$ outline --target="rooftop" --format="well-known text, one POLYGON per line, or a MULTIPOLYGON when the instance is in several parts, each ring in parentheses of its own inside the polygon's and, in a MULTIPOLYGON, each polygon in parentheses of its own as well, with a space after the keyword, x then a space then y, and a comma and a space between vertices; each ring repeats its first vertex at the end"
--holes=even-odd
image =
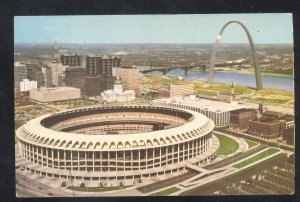
POLYGON ((21 62, 15 62, 14 65, 16 67, 21 67, 22 65, 22 67, 27 65, 21 62))
POLYGON ((236 102, 227 103, 227 102, 216 101, 189 96, 184 97, 180 96, 176 96, 176 97, 167 98, 154 100, 153 102, 162 102, 169 103, 180 104, 188 106, 193 107, 204 109, 206 108, 210 110, 210 111, 219 112, 225 112, 232 111, 240 109, 244 109, 251 108, 249 105, 245 104, 240 104, 236 102))
POLYGON ((89 57, 96 57, 104 59, 107 59, 120 58, 116 56, 112 56, 100 55, 90 54, 86 56, 89 57))
POLYGON ((45 87, 37 89, 32 89, 32 91, 48 92, 50 91, 52 92, 57 91, 55 92, 64 91, 71 90, 80 89, 78 88, 64 86, 60 87, 55 87, 47 88, 45 87))

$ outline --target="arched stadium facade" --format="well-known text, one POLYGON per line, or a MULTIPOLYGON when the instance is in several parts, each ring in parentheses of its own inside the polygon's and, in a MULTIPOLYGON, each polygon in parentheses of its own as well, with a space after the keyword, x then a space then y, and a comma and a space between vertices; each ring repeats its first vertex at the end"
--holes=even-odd
POLYGON ((214 122, 198 112, 164 107, 144 106, 113 106, 106 107, 86 108, 66 111, 42 116, 28 122, 16 131, 18 143, 19 154, 26 163, 24 167, 32 172, 49 177, 54 177, 72 179, 97 180, 107 180, 138 179, 178 172, 186 169, 187 164, 198 165, 210 159, 216 152, 220 143, 212 133, 214 122))

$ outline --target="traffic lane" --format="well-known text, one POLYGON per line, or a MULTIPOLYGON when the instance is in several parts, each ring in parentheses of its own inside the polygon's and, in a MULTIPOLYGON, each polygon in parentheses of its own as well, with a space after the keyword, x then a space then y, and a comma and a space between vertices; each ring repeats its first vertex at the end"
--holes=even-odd
POLYGON ((199 174, 200 173, 185 173, 187 174, 183 174, 176 177, 172 177, 171 179, 163 180, 158 182, 152 183, 152 184, 137 188, 137 190, 143 193, 143 194, 152 192, 159 189, 173 185, 183 181, 199 174))
POLYGON ((271 167, 277 164, 287 160, 287 156, 283 154, 279 154, 264 161, 260 163, 256 164, 237 173, 227 176, 223 178, 206 184, 185 192, 179 195, 188 196, 194 196, 209 195, 206 193, 212 193, 217 190, 219 190, 225 187, 229 184, 232 183, 239 181, 242 179, 246 178, 250 175, 254 174, 271 167))
POLYGON ((229 157, 225 159, 211 164, 203 167, 204 169, 208 169, 209 170, 218 168, 226 166, 231 164, 237 161, 241 160, 258 152, 268 147, 264 145, 260 145, 255 148, 251 148, 251 149, 245 152, 241 153, 239 153, 231 157, 229 157))
MULTIPOLYGON (((26 189, 29 190, 36 192, 37 196, 39 196, 39 194, 45 194, 48 196, 49 193, 53 193, 49 196, 73 196, 73 195, 53 188, 41 183, 37 183, 36 181, 31 179, 16 172, 16 178, 18 181, 18 189, 21 185, 21 187, 24 185, 26 189)), ((32 192, 31 194, 33 194, 32 192)), ((24 195, 24 192, 23 193, 24 195)))

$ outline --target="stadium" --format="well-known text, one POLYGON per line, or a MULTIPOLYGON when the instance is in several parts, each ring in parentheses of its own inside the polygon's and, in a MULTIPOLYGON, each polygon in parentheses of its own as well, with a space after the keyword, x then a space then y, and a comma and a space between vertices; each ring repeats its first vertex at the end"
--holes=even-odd
POLYGON ((32 172, 49 177, 97 181, 104 180, 132 180, 165 175, 171 173, 187 172, 188 167, 201 164, 214 156, 219 146, 219 140, 212 133, 214 126, 213 121, 199 113, 187 110, 161 107, 148 106, 110 106, 76 109, 45 115, 34 119, 28 122, 16 131, 18 142, 18 152, 22 159, 21 166, 32 172))

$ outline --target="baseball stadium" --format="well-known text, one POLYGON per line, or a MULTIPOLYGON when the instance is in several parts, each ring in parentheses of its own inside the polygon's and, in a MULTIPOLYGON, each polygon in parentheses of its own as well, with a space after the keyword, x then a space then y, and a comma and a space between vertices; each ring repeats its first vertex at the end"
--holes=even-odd
POLYGON ((170 173, 187 172, 188 166, 198 165, 205 162, 214 156, 219 146, 219 140, 212 132, 214 125, 213 121, 200 113, 188 110, 146 105, 142 106, 110 106, 76 109, 45 115, 34 119, 21 126, 16 132, 19 154, 23 161, 19 163, 27 170, 48 177, 97 181, 106 180, 132 180, 166 175, 170 173))

